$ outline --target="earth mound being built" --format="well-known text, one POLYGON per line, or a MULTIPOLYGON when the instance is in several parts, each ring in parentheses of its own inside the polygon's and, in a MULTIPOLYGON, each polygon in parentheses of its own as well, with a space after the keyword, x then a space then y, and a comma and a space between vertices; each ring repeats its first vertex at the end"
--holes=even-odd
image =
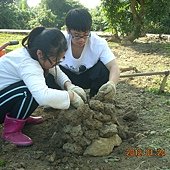
POLYGON ((116 117, 117 114, 115 106, 113 103, 103 102, 95 99, 91 99, 88 103, 77 109, 72 109, 60 111, 56 120, 55 118, 55 129, 53 125, 53 134, 49 141, 51 146, 61 148, 67 153, 80 155, 103 156, 108 155, 112 152, 114 147, 119 146, 122 142, 122 140, 127 138, 128 132, 124 130, 123 126, 119 123, 116 117))

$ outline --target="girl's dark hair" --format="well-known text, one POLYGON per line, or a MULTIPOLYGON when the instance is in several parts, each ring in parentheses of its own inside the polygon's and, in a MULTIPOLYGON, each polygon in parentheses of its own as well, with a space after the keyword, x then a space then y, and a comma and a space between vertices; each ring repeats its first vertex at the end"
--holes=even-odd
POLYGON ((91 30, 92 22, 92 18, 89 12, 85 9, 79 8, 75 8, 77 9, 73 9, 68 12, 66 16, 65 20, 66 28, 67 26, 68 30, 72 30, 71 29, 78 31, 81 31, 86 32, 84 31, 89 31, 91 30))
POLYGON ((49 56, 56 56, 56 59, 63 51, 64 53, 67 49, 67 42, 64 35, 59 29, 55 28, 35 27, 29 34, 29 35, 22 39, 22 46, 23 46, 27 49, 33 59, 37 60, 37 50, 41 50, 43 52, 45 59, 49 58, 49 56))

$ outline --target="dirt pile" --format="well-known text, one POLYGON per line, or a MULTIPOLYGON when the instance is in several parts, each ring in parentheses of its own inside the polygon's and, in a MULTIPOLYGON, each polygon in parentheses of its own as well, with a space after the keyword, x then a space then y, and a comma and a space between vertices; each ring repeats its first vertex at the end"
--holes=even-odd
POLYGON ((68 111, 66 110, 60 112, 56 121, 56 128, 50 140, 50 145, 56 147, 61 148, 66 152, 82 155, 102 156, 110 154, 115 146, 119 146, 123 140, 119 137, 119 133, 121 137, 123 133, 123 129, 116 117, 116 110, 114 104, 108 103, 104 103, 98 100, 90 100, 89 103, 84 105, 76 110, 72 109, 68 111))

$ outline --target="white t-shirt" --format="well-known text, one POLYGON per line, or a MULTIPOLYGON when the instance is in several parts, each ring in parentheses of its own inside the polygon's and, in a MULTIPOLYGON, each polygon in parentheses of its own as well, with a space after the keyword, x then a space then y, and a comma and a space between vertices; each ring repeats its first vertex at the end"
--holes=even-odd
MULTIPOLYGON (((0 90, 1 90, 12 84, 17 82, 23 80, 26 85, 33 96, 39 105, 46 106, 48 106, 59 109, 65 109, 69 108, 70 104, 70 101, 68 92, 63 90, 58 90, 49 88, 46 84, 44 76, 44 72, 38 61, 35 60, 31 58, 31 57, 25 48, 21 48, 16 50, 15 50, 1 57, 0 58, 0 90)), ((66 81, 70 81, 66 75, 62 72, 58 66, 55 68, 53 68, 48 71, 54 75, 55 75, 56 81, 63 89, 64 84, 66 81)))
POLYGON ((80 58, 77 59, 73 57, 71 45, 71 38, 70 34, 66 34, 65 32, 65 36, 67 40, 68 45, 68 49, 66 52, 65 56, 65 60, 59 64, 61 65, 67 69, 68 69, 71 71, 77 73, 75 74, 79 74, 79 70, 82 66, 83 67, 86 69, 88 69, 94 66, 99 60, 105 64, 105 65, 115 58, 115 56, 110 49, 108 45, 106 40, 100 37, 96 34, 93 32, 91 32, 91 35, 87 40, 81 55, 80 58))

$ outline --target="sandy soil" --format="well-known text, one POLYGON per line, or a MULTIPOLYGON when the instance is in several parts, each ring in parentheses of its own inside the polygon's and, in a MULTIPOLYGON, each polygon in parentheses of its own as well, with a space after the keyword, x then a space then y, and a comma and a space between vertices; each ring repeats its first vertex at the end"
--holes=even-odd
MULTIPOLYGON (((0 140, 0 170, 66 170, 120 170, 142 170, 146 169, 151 170, 170 170, 170 123, 169 119, 170 109, 170 84, 168 79, 164 94, 157 94, 163 76, 158 76, 147 76, 127 78, 121 78, 117 88, 117 93, 113 101, 107 101, 101 102, 97 100, 92 100, 82 107, 77 110, 73 108, 63 111, 51 109, 45 109, 40 107, 35 111, 34 115, 43 115, 46 121, 39 125, 26 125, 23 131, 33 139, 34 145, 30 147, 23 148, 19 148, 0 140), (92 156, 85 153, 86 149, 96 140, 102 138, 109 138, 115 135, 117 135, 121 138, 122 142, 119 146, 114 146, 111 152, 102 156, 92 156)), ((121 74, 132 74, 136 72, 143 72, 162 71, 170 69, 170 44, 163 42, 157 42, 140 38, 134 44, 125 46, 109 43, 114 53, 117 55, 119 64, 121 68, 134 68, 121 74)), ((0 126, 0 133, 2 130, 2 126, 0 126)))

